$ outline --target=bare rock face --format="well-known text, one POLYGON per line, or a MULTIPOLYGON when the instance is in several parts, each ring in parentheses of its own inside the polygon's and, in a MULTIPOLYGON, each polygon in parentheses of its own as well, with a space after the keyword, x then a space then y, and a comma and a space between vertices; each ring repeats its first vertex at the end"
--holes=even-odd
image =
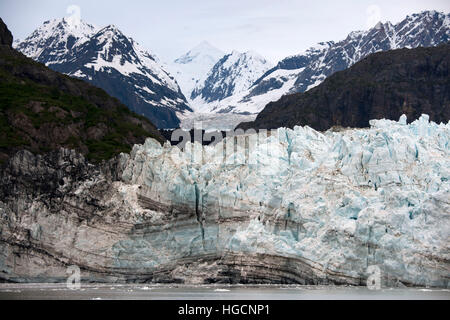
POLYGON ((0 19, 0 45, 8 45, 6 46, 12 47, 13 39, 12 33, 9 30, 1 18, 0 19))
POLYGON ((57 281, 64 278, 67 265, 75 264, 93 271, 93 280, 99 274, 105 282, 104 270, 101 266, 106 264, 107 256, 102 247, 112 246, 117 239, 109 233, 115 231, 120 238, 127 233, 128 227, 113 224, 117 221, 117 210, 121 211, 122 205, 109 199, 115 191, 113 181, 117 180, 117 160, 112 160, 100 167, 89 164, 82 155, 72 150, 62 149, 44 156, 36 156, 27 151, 18 152, 2 170, 1 202, 0 243, 2 253, 0 258, 1 278, 8 281, 57 281))

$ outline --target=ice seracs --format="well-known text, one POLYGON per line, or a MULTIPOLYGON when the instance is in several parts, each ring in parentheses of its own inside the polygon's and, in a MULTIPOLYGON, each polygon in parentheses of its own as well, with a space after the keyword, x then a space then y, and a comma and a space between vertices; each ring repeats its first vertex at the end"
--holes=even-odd
POLYGON ((153 138, 133 147, 132 151, 99 166, 92 165, 74 151, 62 149, 54 154, 44 156, 22 151, 13 157, 0 173, 8 186, 0 200, 0 279, 15 282, 67 282, 67 264, 81 267, 83 281, 95 282, 174 283, 199 284, 216 283, 324 284, 366 285, 371 266, 380 268, 382 288, 408 285, 449 288, 450 260, 449 252, 450 220, 450 124, 431 123, 425 115, 409 125, 403 116, 399 122, 384 120, 371 121, 371 128, 318 132, 308 127, 281 128, 268 134, 262 132, 234 137, 214 146, 203 147, 198 143, 187 143, 184 151, 167 143, 163 147, 153 138), (46 181, 45 188, 30 185, 29 176, 40 176, 46 181))
MULTIPOLYGON (((347 277, 348 283, 357 283, 366 276, 368 266, 375 265, 381 268, 384 284, 400 283, 427 286, 448 287, 450 219, 450 124, 429 123, 428 116, 424 115, 409 125, 403 115, 399 121, 379 120, 371 121, 371 129, 348 129, 338 132, 318 132, 308 127, 280 128, 267 138, 261 138, 249 156, 244 152, 239 155, 239 147, 224 158, 223 143, 211 148, 189 143, 184 151, 148 141, 142 146, 136 146, 126 163, 123 178, 126 183, 140 185, 139 196, 150 199, 159 199, 163 203, 179 204, 188 203, 197 210, 206 250, 211 250, 211 245, 223 256, 234 254, 253 256, 282 257, 291 261, 293 268, 297 261, 306 261, 312 267, 311 277, 318 279, 347 277), (217 221, 241 221, 234 224, 216 228, 217 221)), ((161 249, 170 253, 173 243, 168 242, 161 249)))

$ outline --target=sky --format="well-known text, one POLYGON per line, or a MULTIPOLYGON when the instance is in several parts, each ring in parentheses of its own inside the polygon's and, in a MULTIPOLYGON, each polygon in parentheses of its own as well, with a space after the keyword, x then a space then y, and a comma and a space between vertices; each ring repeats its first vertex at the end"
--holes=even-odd
POLYGON ((169 62, 177 58, 204 40, 225 52, 236 50, 243 52, 250 50, 255 51, 274 63, 288 56, 300 53, 319 42, 344 39, 350 31, 365 30, 373 26, 379 21, 397 23, 410 14, 428 10, 433 10, 450 13, 450 0, 380 0, 376 1, 364 0, 317 0, 313 1, 297 0, 115 0, 0 0, 0 16, 12 31, 15 38, 24 39, 46 20, 65 17, 79 14, 83 20, 99 27, 114 24, 126 35, 131 37, 158 56, 162 61, 169 62))

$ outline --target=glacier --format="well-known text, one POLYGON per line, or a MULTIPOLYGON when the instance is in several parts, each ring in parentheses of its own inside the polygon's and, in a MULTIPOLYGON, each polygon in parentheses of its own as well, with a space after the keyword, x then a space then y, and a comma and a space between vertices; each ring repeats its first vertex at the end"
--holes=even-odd
POLYGON ((188 145, 185 152, 167 146, 161 147, 153 141, 134 147, 123 174, 123 180, 131 184, 145 186, 140 195, 165 202, 196 205, 200 223, 204 229, 203 242, 204 250, 220 247, 222 251, 290 257, 300 257, 319 265, 323 269, 342 273, 357 279, 369 265, 380 265, 386 274, 407 283, 419 283, 425 285, 448 285, 450 189, 449 125, 429 123, 427 115, 423 115, 420 119, 407 126, 404 115, 399 122, 384 120, 371 121, 371 129, 321 133, 307 127, 297 127, 293 130, 282 128, 257 146, 252 154, 257 156, 252 165, 235 159, 236 152, 222 159, 223 143, 213 146, 188 145), (216 226, 208 224, 210 211, 216 211, 220 220, 233 219, 245 214, 251 222, 238 226, 234 233, 217 234, 216 226))
MULTIPOLYGON (((91 281, 121 282, 236 283, 285 283, 366 285, 371 265, 380 267, 383 286, 424 286, 448 288, 450 271, 450 144, 450 123, 431 123, 427 115, 409 124, 404 115, 399 121, 372 120, 368 129, 333 128, 326 132, 319 132, 307 127, 281 128, 265 134, 246 134, 229 138, 213 146, 202 146, 198 143, 187 143, 184 150, 149 139, 142 145, 136 145, 130 154, 123 154, 117 159, 116 180, 107 183, 110 174, 96 172, 87 180, 64 181, 63 206, 53 212, 48 203, 39 198, 19 200, 14 207, 0 202, 0 277, 10 281, 62 280, 67 264, 81 265, 84 279, 91 281), (25 242, 29 248, 36 248, 32 255, 22 250, 20 257, 12 255, 25 242)), ((21 155, 14 167, 30 169, 36 163, 36 168, 42 172, 42 165, 21 155)))

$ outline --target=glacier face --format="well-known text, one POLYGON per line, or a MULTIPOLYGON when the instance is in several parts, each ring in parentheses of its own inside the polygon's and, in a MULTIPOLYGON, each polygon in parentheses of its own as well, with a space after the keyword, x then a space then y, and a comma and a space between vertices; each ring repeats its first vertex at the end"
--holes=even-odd
MULTIPOLYGON (((269 133, 249 134, 227 139, 213 146, 188 143, 183 151, 166 143, 163 147, 152 139, 134 147, 130 155, 122 154, 111 174, 99 173, 89 166, 89 178, 75 179, 73 173, 58 185, 58 197, 53 196, 51 201, 24 193, 8 205, 6 196, 0 205, 0 278, 15 281, 64 280, 65 265, 80 264, 85 279, 92 281, 138 281, 200 283, 219 282, 243 283, 366 284, 369 266, 377 265, 381 270, 383 286, 407 285, 449 287, 450 187, 450 124, 431 124, 426 115, 409 125, 404 116, 398 121, 372 120, 370 129, 352 129, 320 133, 308 127, 282 128, 269 133), (119 177, 110 181, 110 175, 119 177)), ((21 171, 36 170, 42 174, 46 168, 39 161, 20 155, 12 165, 10 182, 21 171)), ((58 164, 84 163, 64 158, 58 164)), ((61 172, 72 172, 62 167, 61 172)))
MULTIPOLYGON (((191 241, 202 241, 201 250, 250 255, 272 256, 304 260, 310 262, 317 278, 338 274, 353 280, 362 278, 368 266, 379 265, 387 281, 394 279, 411 284, 447 286, 449 273, 450 199, 449 179, 450 175, 450 125, 429 123, 426 115, 408 126, 404 116, 397 122, 384 120, 372 121, 370 129, 320 133, 306 127, 297 127, 293 130, 279 129, 256 146, 250 155, 240 151, 224 153, 222 143, 212 147, 188 144, 184 153, 167 146, 161 147, 152 141, 134 149, 123 173, 123 181, 141 187, 140 196, 165 203, 195 206, 199 223, 202 229, 202 237, 191 241), (246 223, 228 223, 241 220, 246 223)), ((170 252, 177 241, 169 241, 162 247, 170 252)))

